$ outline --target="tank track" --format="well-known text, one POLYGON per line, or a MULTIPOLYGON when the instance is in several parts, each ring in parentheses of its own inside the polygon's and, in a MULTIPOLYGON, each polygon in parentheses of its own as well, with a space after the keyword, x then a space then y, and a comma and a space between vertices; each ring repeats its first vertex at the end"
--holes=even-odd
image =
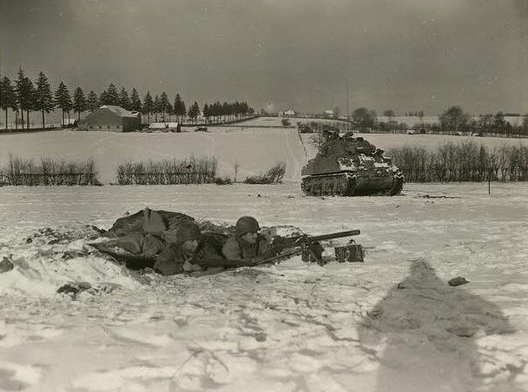
POLYGON ((405 181, 404 175, 399 171, 398 172, 394 174, 394 178, 393 185, 389 191, 388 190, 387 195, 392 196, 394 196, 400 194, 403 188, 403 185, 405 181))
POLYGON ((331 195, 352 196, 354 192, 356 175, 348 173, 334 173, 332 174, 328 174, 316 176, 309 176, 302 179, 301 188, 306 195, 315 196, 331 195))
POLYGON ((381 190, 377 192, 365 192, 365 189, 357 189, 356 184, 356 175, 349 173, 333 173, 322 175, 308 176, 302 179, 301 186, 302 191, 307 195, 312 196, 326 196, 324 195, 336 196, 373 195, 384 195, 393 196, 401 193, 405 181, 402 173, 398 171, 394 176, 393 184, 391 188, 385 190, 381 190))

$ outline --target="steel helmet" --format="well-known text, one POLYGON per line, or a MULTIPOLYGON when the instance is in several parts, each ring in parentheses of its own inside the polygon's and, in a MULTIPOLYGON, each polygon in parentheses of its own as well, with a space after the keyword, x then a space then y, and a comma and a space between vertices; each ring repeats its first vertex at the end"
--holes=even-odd
POLYGON ((238 236, 242 236, 247 233, 254 232, 258 232, 260 229, 258 222, 256 219, 250 216, 244 216, 239 219, 236 223, 235 229, 237 237, 238 236))

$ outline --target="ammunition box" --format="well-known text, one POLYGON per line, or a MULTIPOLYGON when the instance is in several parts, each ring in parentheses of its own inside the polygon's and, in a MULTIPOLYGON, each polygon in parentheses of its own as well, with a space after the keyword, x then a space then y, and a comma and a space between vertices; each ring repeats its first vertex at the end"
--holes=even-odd
POLYGON ((360 244, 352 243, 354 244, 350 244, 343 246, 338 246, 334 248, 335 252, 335 256, 338 262, 342 263, 345 262, 364 262, 364 250, 360 244))

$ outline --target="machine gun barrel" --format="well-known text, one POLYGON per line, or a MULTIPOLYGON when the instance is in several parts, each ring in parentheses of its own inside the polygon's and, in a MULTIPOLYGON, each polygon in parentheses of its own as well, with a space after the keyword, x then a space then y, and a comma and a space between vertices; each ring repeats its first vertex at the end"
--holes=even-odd
POLYGON ((358 235, 360 234, 360 230, 350 230, 348 231, 338 232, 319 235, 313 236, 308 236, 303 238, 302 236, 299 238, 304 239, 300 242, 306 242, 310 243, 311 242, 322 241, 340 238, 358 235))
POLYGON ((334 239, 352 236, 359 235, 361 230, 350 230, 348 231, 338 232, 319 235, 313 236, 302 235, 290 237, 282 238, 278 238, 273 241, 272 245, 284 249, 286 249, 295 247, 316 242, 334 239))

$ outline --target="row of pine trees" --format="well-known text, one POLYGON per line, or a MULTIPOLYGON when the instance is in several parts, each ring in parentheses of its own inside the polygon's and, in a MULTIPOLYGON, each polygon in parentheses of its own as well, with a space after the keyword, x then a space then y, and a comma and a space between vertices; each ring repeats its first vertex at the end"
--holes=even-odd
POLYGON ((92 90, 86 95, 80 86, 75 89, 72 97, 65 83, 61 82, 53 93, 47 77, 44 72, 40 71, 35 82, 25 75, 23 69, 19 68, 17 79, 12 82, 8 77, 4 76, 0 81, 0 108, 5 111, 6 129, 8 128, 8 109, 14 110, 16 116, 15 125, 18 126, 20 116, 22 127, 30 128, 30 112, 40 112, 42 119, 42 127, 45 128, 46 114, 55 109, 60 109, 62 114, 62 126, 65 122, 65 115, 69 120, 71 112, 76 113, 79 120, 82 113, 87 111, 91 112, 103 105, 113 105, 120 106, 128 110, 139 112, 147 116, 147 122, 150 123, 151 116, 158 122, 158 114, 164 122, 167 116, 175 115, 181 122, 186 116, 194 121, 201 114, 210 122, 228 121, 254 114, 254 109, 248 106, 247 102, 223 102, 205 103, 202 112, 196 100, 188 109, 179 94, 176 94, 173 104, 165 91, 153 98, 150 92, 147 92, 142 101, 136 88, 132 88, 130 95, 123 86, 119 92, 114 84, 110 84, 99 96, 92 90))

